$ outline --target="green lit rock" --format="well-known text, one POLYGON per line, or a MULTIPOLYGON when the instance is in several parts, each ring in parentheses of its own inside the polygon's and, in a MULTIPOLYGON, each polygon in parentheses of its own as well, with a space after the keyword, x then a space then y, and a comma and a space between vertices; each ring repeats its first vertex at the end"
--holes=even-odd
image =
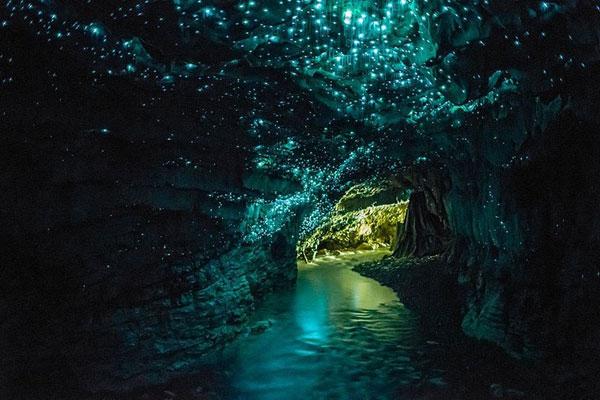
POLYGON ((399 200, 404 193, 400 189, 387 185, 364 184, 351 187, 335 206, 331 215, 305 239, 300 242, 297 248, 299 258, 311 259, 316 255, 322 255, 330 251, 356 249, 361 250, 371 250, 382 247, 390 247, 396 238, 398 226, 404 222, 407 209, 409 202, 399 200))

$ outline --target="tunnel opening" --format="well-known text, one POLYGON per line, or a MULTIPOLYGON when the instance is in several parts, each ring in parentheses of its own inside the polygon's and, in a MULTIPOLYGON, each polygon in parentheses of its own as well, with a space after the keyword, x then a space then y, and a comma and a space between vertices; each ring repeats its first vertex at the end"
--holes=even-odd
POLYGON ((452 246, 452 235, 443 199, 450 189, 450 183, 446 169, 428 162, 405 167, 398 173, 386 179, 373 179, 353 185, 338 200, 327 217, 309 234, 299 240, 296 250, 298 259, 308 262, 319 256, 337 255, 347 251, 388 250, 395 258, 432 256, 442 254, 452 246))
POLYGON ((398 237, 398 230, 405 221, 409 203, 410 190, 395 184, 392 180, 378 181, 373 180, 354 185, 348 189, 334 206, 330 214, 307 236, 299 241, 297 248, 298 259, 308 262, 317 257, 329 255, 338 255, 342 252, 360 250, 392 249, 398 237))

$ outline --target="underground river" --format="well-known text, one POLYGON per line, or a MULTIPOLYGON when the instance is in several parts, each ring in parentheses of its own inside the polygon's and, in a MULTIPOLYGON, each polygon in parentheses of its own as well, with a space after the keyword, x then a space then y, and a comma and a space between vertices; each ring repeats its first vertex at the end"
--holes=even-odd
POLYGON ((519 380, 521 373, 503 362, 498 353, 474 345, 460 336, 421 325, 419 315, 404 307, 392 290, 353 271, 352 267, 359 263, 378 259, 389 253, 381 251, 348 253, 335 257, 321 257, 308 264, 299 261, 297 285, 271 293, 260 303, 249 325, 249 331, 213 358, 203 372, 173 381, 168 384, 128 395, 126 399, 224 399, 257 400, 330 399, 423 399, 433 400, 514 398, 502 396, 507 387, 520 387, 525 383, 519 380))
POLYGON ((412 350, 424 345, 417 333, 416 317, 401 305, 392 290, 351 270, 353 263, 383 255, 375 253, 358 255, 350 254, 335 258, 321 258, 310 264, 300 263, 296 287, 267 299, 256 315, 257 320, 272 320, 273 326, 262 334, 248 337, 241 343, 232 370, 233 397, 251 399, 368 398, 374 393, 380 394, 382 398, 391 396, 397 388, 421 384, 444 385, 441 372, 421 365, 413 358, 412 350))

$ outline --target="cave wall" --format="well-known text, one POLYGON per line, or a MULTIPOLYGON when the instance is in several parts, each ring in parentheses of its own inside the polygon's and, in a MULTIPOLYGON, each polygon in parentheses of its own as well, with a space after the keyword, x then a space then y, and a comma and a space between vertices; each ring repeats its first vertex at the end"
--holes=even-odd
POLYGON ((480 175, 467 180, 468 173, 464 170, 455 176, 453 189, 446 200, 449 218, 457 237, 456 246, 463 247, 462 254, 454 248, 452 256, 460 269, 459 280, 467 292, 463 330, 470 335, 497 343, 518 357, 537 357, 558 352, 597 353, 598 321, 594 311, 580 305, 592 302, 598 295, 597 239, 598 235, 594 203, 599 199, 595 179, 598 173, 596 158, 598 125, 581 120, 570 110, 564 110, 544 129, 533 130, 520 147, 515 161, 509 167, 499 168, 487 163, 479 164, 477 169, 466 167, 480 175))
MULTIPOLYGON (((244 154, 228 155, 238 162, 222 165, 207 178, 210 154, 225 156, 221 150, 175 143, 132 144, 111 135, 73 133, 59 124, 41 126, 34 134, 16 135, 1 149, 4 168, 2 202, 9 206, 2 208, 2 263, 3 331, 8 337, 1 343, 5 362, 18 368, 6 368, 3 378, 25 384, 46 375, 51 368, 68 369, 88 389, 120 389, 163 381, 173 374, 192 371, 204 355, 236 337, 260 296, 274 287, 291 283, 295 277, 295 246, 299 223, 292 217, 273 235, 251 243, 245 242, 239 226, 253 226, 260 223, 248 217, 255 193, 244 184, 244 154), (184 153, 189 160, 202 160, 204 164, 196 168, 174 161, 184 153), (219 198, 219 192, 231 193, 236 187, 238 197, 219 198)), ((259 218, 264 211, 253 207, 252 218, 259 218)), ((270 191, 269 178, 265 176, 262 188, 270 191)), ((273 188, 281 183, 273 179, 273 188)))
POLYGON ((451 239, 451 234, 443 201, 445 196, 450 188, 450 181, 444 168, 430 163, 425 163, 407 168, 400 175, 401 185, 411 190, 406 218, 397 228, 397 237, 392 256, 399 257, 421 257, 439 254, 447 248, 451 239))
MULTIPOLYGON (((186 70, 174 83, 107 73, 95 75, 97 60, 83 56, 66 41, 41 41, 19 14, 4 27, 0 65, 10 72, 11 82, 2 75, 0 130, 4 140, 1 149, 0 238, 2 243, 0 293, 2 298, 0 354, 4 355, 0 385, 8 397, 20 393, 22 388, 53 387, 55 397, 68 390, 121 390, 164 381, 173 375, 193 372, 203 359, 245 331, 245 321, 264 293, 295 281, 296 245, 299 235, 319 223, 331 201, 347 190, 354 174, 368 174, 361 167, 372 151, 361 144, 345 123, 333 125, 331 112, 317 104, 284 73, 235 61, 231 72, 216 71, 200 79, 186 70)), ((119 38, 117 46, 137 46, 138 40, 123 44, 119 38)), ((4 9, 0 8, 2 18, 15 17, 4 9)), ((83 41, 97 42, 97 38, 77 36, 83 41)), ((162 75, 164 65, 153 64, 162 75)), ((179 22, 165 17, 174 27, 179 22)))
MULTIPOLYGON (((223 96, 224 88, 241 86, 236 79, 221 79, 206 98, 196 97, 196 89, 164 92, 161 87, 117 78, 95 85, 77 56, 67 51, 57 58, 60 44, 47 47, 24 29, 15 29, 2 38, 11 41, 13 77, 20 84, 3 88, 0 96, 3 143, 0 149, 1 176, 0 273, 0 353, 2 357, 0 398, 21 394, 24 388, 42 388, 39 397, 57 398, 70 390, 125 390, 145 384, 162 382, 176 374, 193 372, 205 356, 244 332, 244 324, 262 295, 278 286, 291 284, 296 277, 295 247, 304 205, 294 203, 279 214, 278 224, 266 230, 270 233, 250 238, 250 232, 265 230, 265 215, 271 211, 271 200, 303 188, 295 177, 256 168, 253 138, 244 121, 224 117, 217 110, 237 115, 253 105, 242 96, 223 96), (30 51, 38 55, 34 64, 26 60, 30 51), (40 68, 56 71, 53 76, 38 73, 40 68)), ((244 89, 259 91, 263 83, 252 81, 244 89)))
POLYGON ((388 248, 394 245, 398 225, 404 221, 408 204, 406 191, 388 179, 381 178, 353 186, 337 201, 331 213, 308 235, 298 242, 297 249, 297 255, 299 259, 310 260, 319 255, 357 249, 364 250, 370 250, 383 247, 388 248))
POLYGON ((413 189, 406 222, 398 232, 398 242, 394 255, 398 257, 418 257, 440 253, 454 274, 461 290, 463 314, 462 329, 468 335, 498 344, 514 356, 535 359, 558 353, 598 354, 598 317, 594 307, 582 307, 582 304, 592 304, 599 294, 597 203, 599 199, 597 178, 599 172, 598 157, 600 145, 597 134, 600 128, 597 119, 559 98, 544 103, 537 100, 499 118, 486 118, 463 128, 463 134, 472 135, 467 146, 456 151, 441 168, 434 162, 425 162, 406 169, 397 176, 413 189), (500 131, 503 138, 512 137, 508 142, 499 143, 500 131))

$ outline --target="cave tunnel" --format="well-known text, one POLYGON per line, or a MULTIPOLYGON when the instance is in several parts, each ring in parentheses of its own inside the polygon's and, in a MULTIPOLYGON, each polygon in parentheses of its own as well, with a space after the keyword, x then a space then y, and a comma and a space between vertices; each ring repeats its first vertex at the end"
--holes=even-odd
POLYGON ((419 257, 439 255, 449 246, 451 233, 443 203, 443 196, 450 188, 449 178, 443 168, 428 163, 424 165, 414 165, 391 177, 374 179, 351 186, 334 205, 326 218, 305 237, 300 240, 296 247, 298 258, 307 262, 317 256, 326 255, 337 255, 345 251, 386 249, 396 257, 419 257))
POLYGON ((4 0, 0 6, 0 250, 0 399, 44 400, 287 399, 567 400, 600 398, 600 263, 600 14, 597 1, 321 0, 120 0, 4 0))
POLYGON ((296 247, 298 258, 307 262, 317 256, 328 255, 337 255, 344 251, 385 249, 390 250, 395 245, 398 235, 398 231, 404 223, 408 206, 408 189, 394 184, 389 180, 383 180, 354 185, 336 202, 329 216, 306 237, 301 239, 296 247))

